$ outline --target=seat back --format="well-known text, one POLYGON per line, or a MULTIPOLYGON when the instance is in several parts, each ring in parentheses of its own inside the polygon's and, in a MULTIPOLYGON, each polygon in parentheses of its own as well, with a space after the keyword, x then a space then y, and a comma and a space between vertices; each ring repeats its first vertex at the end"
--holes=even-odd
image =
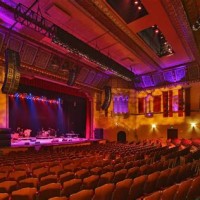
POLYGON ((96 188, 95 191, 95 193, 92 200, 110 200, 112 198, 112 194, 115 188, 115 185, 112 183, 108 183, 96 188))
POLYGON ((126 179, 117 183, 114 191, 112 196, 112 200, 116 200, 127 199, 128 197, 129 191, 132 184, 132 181, 134 180, 130 179, 126 179))

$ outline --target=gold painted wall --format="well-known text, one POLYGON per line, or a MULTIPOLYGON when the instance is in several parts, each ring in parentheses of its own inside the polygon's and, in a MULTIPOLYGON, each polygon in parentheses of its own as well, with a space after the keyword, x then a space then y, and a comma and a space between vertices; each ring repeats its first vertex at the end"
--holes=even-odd
MULTIPOLYGON (((153 90, 138 92, 131 90, 116 89, 112 89, 112 95, 118 94, 120 93, 129 94, 129 115, 123 115, 119 116, 113 114, 113 103, 112 101, 108 111, 107 117, 105 114, 105 111, 99 110, 98 112, 94 107, 94 128, 104 128, 104 139, 112 141, 117 141, 117 133, 120 131, 125 131, 127 136, 127 141, 131 141, 139 139, 158 138, 166 140, 167 136, 167 129, 171 127, 178 129, 178 134, 179 138, 193 138, 200 137, 200 94, 199 90, 200 86, 200 83, 193 83, 184 87, 191 87, 191 117, 178 117, 178 113, 176 112, 173 113, 173 117, 169 117, 163 118, 163 113, 154 114, 152 118, 146 118, 143 113, 142 115, 137 114, 137 97, 146 97, 150 92, 152 96, 157 95, 162 95, 162 91, 173 90, 173 95, 178 95, 178 90, 183 86, 179 86, 168 88, 162 88, 153 90), (192 128, 190 123, 196 123, 196 127, 192 128), (152 124, 156 124, 156 128, 152 129, 152 124)), ((150 111, 154 110, 153 109, 153 103, 150 97, 150 111)), ((161 100, 161 111, 163 111, 162 104, 161 100)), ((96 101, 96 99, 93 100, 96 101)))
POLYGON ((7 102, 7 98, 5 94, 2 94, 1 90, 3 81, 4 79, 4 72, 3 67, 0 66, 0 128, 8 128, 8 116, 7 112, 8 114, 7 102))
MULTIPOLYGON (((94 109, 94 128, 103 128, 104 130, 104 139, 106 139, 112 141, 116 141, 117 136, 117 132, 121 131, 125 131, 127 136, 127 140, 131 141, 135 139, 136 118, 136 115, 132 114, 128 115, 114 115, 113 112, 113 103, 111 100, 111 104, 108 110, 108 112, 107 117, 105 111, 100 110, 96 110, 96 106, 94 109)), ((112 96, 115 94, 124 94, 128 95, 131 100, 130 102, 129 100, 129 109, 130 113, 136 113, 136 109, 135 104, 136 98, 135 99, 136 93, 134 90, 120 89, 113 89, 112 92, 112 96)), ((94 102, 97 102, 97 99, 95 97, 94 102)), ((101 98, 104 99, 104 97, 101 98)))

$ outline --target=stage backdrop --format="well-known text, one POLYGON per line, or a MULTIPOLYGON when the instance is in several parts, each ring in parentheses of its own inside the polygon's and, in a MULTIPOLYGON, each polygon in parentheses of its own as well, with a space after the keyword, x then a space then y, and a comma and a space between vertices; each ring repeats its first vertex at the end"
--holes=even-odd
POLYGON ((65 133, 74 132, 78 134, 85 139, 86 135, 86 100, 85 98, 73 96, 65 94, 62 94, 50 91, 46 91, 41 89, 32 87, 30 86, 20 85, 19 89, 19 93, 27 93, 27 94, 31 93, 32 96, 46 97, 48 99, 56 99, 61 98, 62 102, 61 104, 51 104, 46 102, 36 101, 28 99, 24 99, 13 97, 9 97, 9 127, 14 131, 19 127, 23 129, 31 129, 32 131, 31 135, 34 136, 43 128, 44 130, 48 130, 49 128, 57 130, 58 135, 61 135, 65 133))

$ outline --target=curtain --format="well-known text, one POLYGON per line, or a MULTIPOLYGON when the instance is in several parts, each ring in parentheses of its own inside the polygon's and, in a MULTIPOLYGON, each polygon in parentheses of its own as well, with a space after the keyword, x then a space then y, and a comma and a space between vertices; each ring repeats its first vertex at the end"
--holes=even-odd
POLYGON ((163 97, 163 117, 168 117, 168 91, 164 91, 163 93, 162 91, 163 97))
POLYGON ((88 98, 87 100, 87 101, 86 105, 87 103, 86 108, 86 138, 88 139, 92 137, 92 136, 91 133, 92 135, 91 128, 92 123, 91 108, 91 102, 88 98))
POLYGON ((173 117, 173 103, 172 105, 173 99, 173 92, 171 89, 169 92, 169 106, 168 115, 169 117, 173 117))
POLYGON ((161 95, 157 95, 159 96, 154 96, 153 99, 153 112, 161 112, 161 95))
POLYGON ((91 102, 87 96, 84 92, 81 92, 73 88, 70 88, 66 86, 57 84, 56 83, 48 82, 43 80, 37 79, 32 79, 32 80, 24 78, 21 77, 20 82, 21 83, 25 85, 28 85, 44 89, 61 93, 77 96, 81 97, 86 98, 87 101, 86 106, 86 138, 89 138, 91 135, 92 118, 91 115, 91 102))
POLYGON ((144 113, 144 97, 140 98, 138 98, 138 113, 144 113))
POLYGON ((183 89, 179 89, 178 92, 178 115, 179 117, 183 116, 183 89))
POLYGON ((185 88, 185 116, 190 116, 190 88, 185 88))

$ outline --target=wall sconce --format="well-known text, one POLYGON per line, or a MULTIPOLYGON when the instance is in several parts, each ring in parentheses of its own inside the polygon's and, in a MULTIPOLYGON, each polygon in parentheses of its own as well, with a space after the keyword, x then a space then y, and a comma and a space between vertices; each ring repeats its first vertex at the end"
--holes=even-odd
POLYGON ((191 123, 191 127, 194 128, 196 127, 196 123, 191 123))
POLYGON ((156 128, 156 124, 152 124, 152 129, 155 129, 156 128))

